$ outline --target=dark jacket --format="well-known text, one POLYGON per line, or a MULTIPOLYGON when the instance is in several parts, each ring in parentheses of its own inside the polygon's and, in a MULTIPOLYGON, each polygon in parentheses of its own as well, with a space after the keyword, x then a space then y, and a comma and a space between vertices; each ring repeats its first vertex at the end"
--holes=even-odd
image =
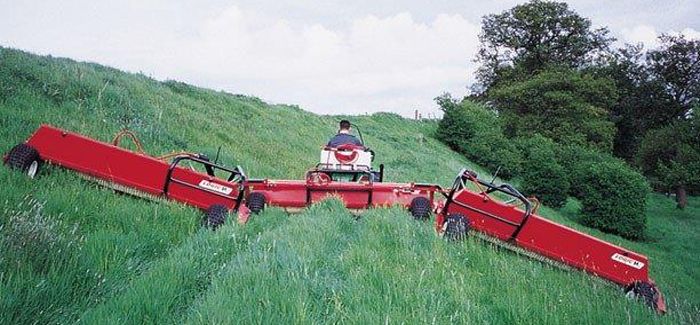
POLYGON ((341 145, 348 144, 356 145, 358 146, 362 146, 362 142, 353 135, 344 133, 338 133, 332 138, 330 140, 327 145, 327 146, 332 147, 337 147, 341 145))

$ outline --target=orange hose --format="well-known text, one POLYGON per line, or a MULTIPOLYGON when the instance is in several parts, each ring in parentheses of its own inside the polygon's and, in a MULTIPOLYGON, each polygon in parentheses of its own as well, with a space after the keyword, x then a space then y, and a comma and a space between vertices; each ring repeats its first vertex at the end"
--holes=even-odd
POLYGON ((146 154, 141 143, 138 139, 136 135, 132 132, 126 129, 123 129, 115 135, 114 139, 112 140, 112 144, 115 146, 119 146, 122 137, 124 136, 128 136, 136 146, 137 148, 137 152, 142 154, 146 154))
POLYGON ((177 152, 173 152, 157 157, 156 158, 156 159, 161 160, 166 160, 176 156, 183 155, 191 156, 195 156, 198 154, 194 153, 185 151, 175 151, 177 152))
MULTIPOLYGON (((142 144, 138 138, 131 130, 123 129, 115 135, 114 139, 112 140, 112 144, 119 147, 122 137, 126 136, 130 138, 136 147, 136 151, 141 154, 147 155, 143 148, 142 144)), ((173 157, 181 155, 195 156, 198 154, 194 153, 185 151, 178 151, 170 153, 157 157, 156 159, 165 161, 173 157)))
POLYGON ((478 181, 479 180, 470 175, 469 178, 469 180, 473 182, 476 186, 484 198, 485 201, 491 201, 493 200, 488 194, 484 188, 478 181))

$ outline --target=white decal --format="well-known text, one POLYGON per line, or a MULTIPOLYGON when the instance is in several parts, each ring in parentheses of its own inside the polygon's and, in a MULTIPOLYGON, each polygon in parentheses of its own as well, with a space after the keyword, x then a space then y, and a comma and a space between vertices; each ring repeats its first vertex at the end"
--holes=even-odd
POLYGON ((227 195, 231 193, 233 190, 232 188, 205 180, 203 180, 199 183, 199 187, 201 187, 207 189, 227 195))
POLYGON ((611 258, 615 261, 622 263, 637 269, 641 269, 644 265, 644 263, 618 253, 614 253, 611 258))

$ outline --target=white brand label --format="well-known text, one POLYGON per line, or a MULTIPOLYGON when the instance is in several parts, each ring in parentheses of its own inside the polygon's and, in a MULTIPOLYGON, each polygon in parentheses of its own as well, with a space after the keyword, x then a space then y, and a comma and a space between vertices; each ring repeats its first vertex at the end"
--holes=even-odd
POLYGON ((614 253, 611 258, 615 261, 622 263, 637 269, 641 269, 644 265, 644 263, 618 253, 614 253))
POLYGON ((232 188, 205 180, 203 180, 199 183, 199 187, 201 187, 207 189, 227 195, 231 193, 233 190, 232 188))

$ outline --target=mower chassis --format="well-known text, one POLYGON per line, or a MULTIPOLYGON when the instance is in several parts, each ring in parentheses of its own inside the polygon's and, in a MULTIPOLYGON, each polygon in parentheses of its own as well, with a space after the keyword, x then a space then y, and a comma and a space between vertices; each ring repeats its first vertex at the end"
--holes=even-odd
POLYGON ((248 180, 248 191, 261 193, 265 196, 267 204, 288 209, 292 211, 303 208, 331 196, 339 197, 348 209, 359 210, 374 207, 384 207, 396 205, 404 207, 409 207, 414 198, 423 197, 433 203, 435 198, 435 192, 439 190, 438 186, 425 184, 403 183, 355 182, 341 182, 333 181, 326 183, 316 183, 307 181, 285 180, 248 180))

